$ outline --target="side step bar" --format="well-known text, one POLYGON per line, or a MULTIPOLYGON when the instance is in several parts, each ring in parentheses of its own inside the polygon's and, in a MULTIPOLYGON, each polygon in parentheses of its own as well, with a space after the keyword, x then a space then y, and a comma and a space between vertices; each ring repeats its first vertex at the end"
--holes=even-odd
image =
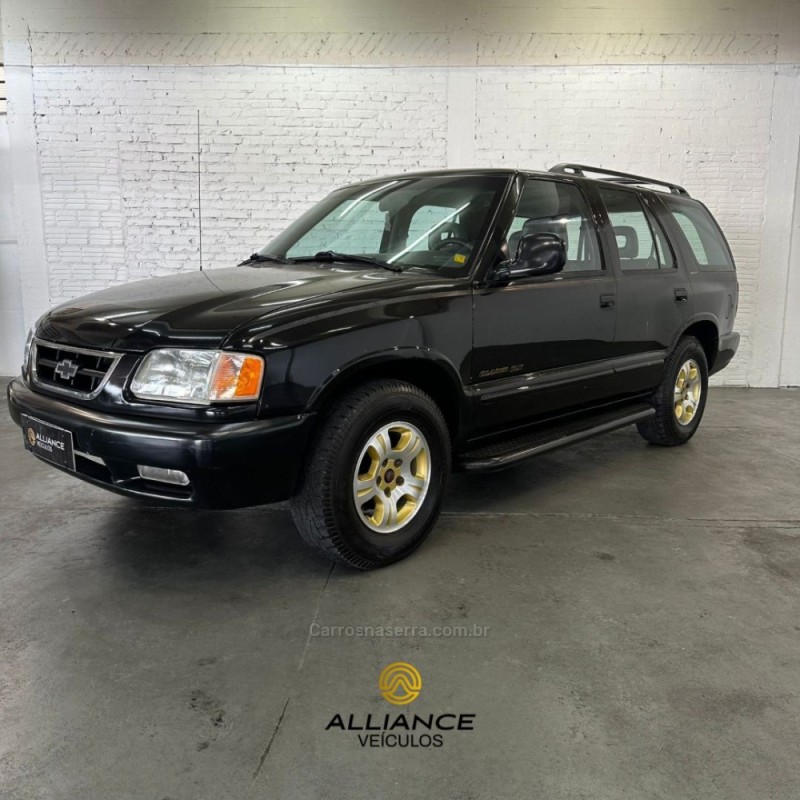
POLYGON ((655 408, 646 404, 638 404, 613 412, 608 412, 550 429, 512 438, 466 451, 459 456, 456 462, 456 468, 465 471, 488 471, 502 469, 530 457, 584 440, 626 426, 655 415, 655 408))

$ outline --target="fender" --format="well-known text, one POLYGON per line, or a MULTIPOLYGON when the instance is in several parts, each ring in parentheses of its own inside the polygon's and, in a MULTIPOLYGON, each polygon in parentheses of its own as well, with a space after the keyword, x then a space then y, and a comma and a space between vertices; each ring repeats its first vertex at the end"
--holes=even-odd
POLYGON ((469 427, 472 414, 472 403, 457 369, 448 358, 428 347, 418 346, 401 346, 374 352, 352 360, 331 372, 314 391, 308 401, 308 410, 317 412, 325 408, 331 401, 350 385, 354 385, 372 377, 394 377, 414 383, 431 395, 440 407, 451 430, 455 432, 469 427))
POLYGON ((415 382, 445 408, 447 418, 454 421, 453 430, 461 429, 463 421, 472 417, 464 411, 467 395, 464 385, 470 372, 472 345, 472 297, 469 287, 440 286, 438 291, 426 290, 356 306, 352 305, 310 318, 275 327, 254 325, 247 330, 241 330, 225 344, 254 350, 266 358, 267 370, 260 413, 269 416, 317 411, 330 402, 332 387, 341 392, 355 376, 393 377, 415 382))

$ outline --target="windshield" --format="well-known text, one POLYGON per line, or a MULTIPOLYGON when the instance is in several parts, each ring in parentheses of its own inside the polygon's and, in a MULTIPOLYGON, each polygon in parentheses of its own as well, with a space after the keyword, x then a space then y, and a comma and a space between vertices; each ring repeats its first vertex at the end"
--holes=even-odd
POLYGON ((477 175, 466 174, 392 179, 361 184, 335 191, 307 212, 262 250, 260 255, 290 260, 312 258, 318 253, 338 256, 351 255, 371 259, 395 269, 421 267, 438 270, 450 275, 466 274, 470 267, 472 254, 483 239, 509 177, 501 174, 477 175))

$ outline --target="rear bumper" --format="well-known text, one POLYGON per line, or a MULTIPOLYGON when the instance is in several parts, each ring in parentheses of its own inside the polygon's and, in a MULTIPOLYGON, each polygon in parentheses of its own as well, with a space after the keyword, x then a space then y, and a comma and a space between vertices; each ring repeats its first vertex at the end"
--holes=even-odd
POLYGON ((731 362, 737 351, 740 340, 740 334, 736 332, 731 333, 720 336, 719 341, 718 352, 713 364, 710 374, 714 374, 722 370, 731 362))
POLYGON ((69 474, 121 494, 177 504, 213 508, 232 508, 263 504, 288 499, 296 489, 313 421, 313 414, 221 424, 207 423, 199 424, 126 417, 100 413, 34 392, 19 377, 9 383, 7 391, 8 403, 12 418, 18 426, 23 413, 68 430, 72 433, 75 451, 76 471, 69 474), (145 480, 138 476, 137 464, 181 470, 189 476, 189 485, 185 487, 145 480))

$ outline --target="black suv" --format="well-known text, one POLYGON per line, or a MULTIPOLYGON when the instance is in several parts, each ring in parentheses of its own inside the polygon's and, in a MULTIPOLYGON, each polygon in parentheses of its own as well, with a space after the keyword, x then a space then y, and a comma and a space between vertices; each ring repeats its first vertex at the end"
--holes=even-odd
POLYGON ((436 523, 450 469, 489 470, 635 422, 645 440, 665 447, 685 443, 696 431, 706 403, 708 377, 730 363, 740 339, 733 329, 739 291, 731 251, 710 212, 679 185, 570 163, 546 171, 466 170, 407 174, 351 185, 332 192, 262 250, 235 268, 172 275, 110 289, 59 306, 40 319, 29 337, 21 375, 7 387, 10 411, 30 452, 81 478, 123 494, 176 504, 228 508, 286 500, 305 540, 332 558, 362 569, 385 565, 413 552, 436 523))

